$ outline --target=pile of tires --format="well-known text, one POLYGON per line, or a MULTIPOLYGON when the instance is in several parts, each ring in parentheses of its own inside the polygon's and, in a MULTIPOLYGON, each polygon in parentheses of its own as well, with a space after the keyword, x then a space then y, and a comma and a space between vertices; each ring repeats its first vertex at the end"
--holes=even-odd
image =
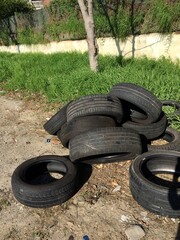
MULTIPOLYGON (((33 207, 47 207, 62 203, 74 195, 77 191, 80 180, 82 178, 81 173, 77 174, 79 166, 88 170, 90 178, 91 164, 118 162, 117 161, 133 160, 130 169, 130 189, 135 200, 141 205, 150 211, 155 212, 161 215, 173 216, 177 215, 180 216, 179 212, 171 215, 168 208, 162 199, 164 195, 158 195, 157 190, 149 191, 153 186, 154 183, 146 186, 139 175, 135 175, 134 169, 138 169, 142 174, 141 167, 144 166, 139 159, 144 154, 148 154, 148 156, 155 156, 155 161, 160 162, 156 164, 151 163, 144 173, 150 172, 153 176, 159 171, 166 172, 164 166, 168 168, 170 160, 165 165, 163 161, 156 160, 159 156, 157 152, 163 152, 167 159, 172 158, 170 151, 175 155, 174 168, 179 158, 180 144, 180 133, 174 129, 168 127, 168 123, 166 115, 162 110, 163 102, 156 98, 154 94, 144 88, 131 83, 120 83, 113 86, 108 94, 101 94, 84 96, 67 104, 48 120, 44 125, 44 129, 50 134, 57 135, 63 146, 69 149, 69 156, 54 156, 37 157, 37 159, 31 159, 25 162, 16 169, 12 177, 12 187, 15 197, 23 204, 33 207), (56 181, 51 177, 44 177, 50 170, 64 174, 63 178, 56 181), (153 141, 158 139, 164 139, 168 143, 161 145, 153 145, 153 141), (155 198, 156 193, 159 200, 155 208, 155 203, 147 204, 150 198, 155 198), (69 175, 73 168, 74 178, 69 177, 69 175), (147 191, 153 193, 148 197, 147 191), (163 209, 165 205, 168 210, 156 210, 163 209), (55 189, 50 190, 52 184, 55 189), (134 168, 138 161, 139 166, 134 168), (160 170, 153 170, 157 167, 160 170), (42 193, 37 191, 42 189, 42 193), (31 183, 36 179, 34 184, 31 183)), ((151 182, 150 178, 145 178, 146 180, 151 182)))

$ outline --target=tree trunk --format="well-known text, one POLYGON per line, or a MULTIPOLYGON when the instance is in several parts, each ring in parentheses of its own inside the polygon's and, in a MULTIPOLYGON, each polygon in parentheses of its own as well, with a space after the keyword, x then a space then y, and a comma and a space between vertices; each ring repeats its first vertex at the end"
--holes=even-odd
POLYGON ((89 55, 89 61, 91 69, 92 70, 96 72, 98 71, 98 46, 97 41, 95 35, 94 19, 93 14, 93 0, 85 0, 85 3, 84 0, 78 0, 78 2, 83 18, 86 32, 87 36, 88 49, 89 55))

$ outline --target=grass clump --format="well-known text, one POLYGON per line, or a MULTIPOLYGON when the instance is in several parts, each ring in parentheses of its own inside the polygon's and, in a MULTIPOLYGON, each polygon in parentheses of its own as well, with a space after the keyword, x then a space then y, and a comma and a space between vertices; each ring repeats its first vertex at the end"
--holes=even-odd
POLYGON ((163 106, 162 109, 165 113, 167 117, 168 121, 168 123, 171 127, 175 129, 180 130, 180 115, 179 110, 176 110, 176 108, 172 106, 163 106))

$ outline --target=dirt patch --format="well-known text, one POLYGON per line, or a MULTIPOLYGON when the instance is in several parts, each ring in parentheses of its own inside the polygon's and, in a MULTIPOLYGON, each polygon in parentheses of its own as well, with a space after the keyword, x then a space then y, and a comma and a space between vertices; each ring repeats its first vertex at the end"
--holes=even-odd
POLYGON ((56 240, 67 240, 71 239, 78 240, 82 240, 84 235, 88 235, 90 240, 117 240, 126 240, 127 238, 125 231, 128 227, 134 224, 141 225, 146 235, 141 239, 152 240, 162 239, 160 240, 178 239, 178 220, 158 216, 145 210, 134 201, 129 190, 129 179, 128 174, 130 161, 103 165, 94 165, 92 174, 89 180, 77 194, 63 205, 45 209, 35 209, 24 206, 15 200, 11 188, 11 176, 14 170, 19 164, 28 159, 36 156, 48 154, 66 155, 68 152, 55 137, 51 137, 44 131, 43 126, 47 118, 56 112, 57 108, 49 110, 44 103, 42 103, 36 99, 28 101, 21 100, 14 96, 0 96, 0 114, 1 112, 0 124, 1 128, 0 135, 1 156, 0 161, 0 226, 1 239, 25 240, 45 240, 49 239, 56 240), (50 143, 46 139, 51 139, 50 143))

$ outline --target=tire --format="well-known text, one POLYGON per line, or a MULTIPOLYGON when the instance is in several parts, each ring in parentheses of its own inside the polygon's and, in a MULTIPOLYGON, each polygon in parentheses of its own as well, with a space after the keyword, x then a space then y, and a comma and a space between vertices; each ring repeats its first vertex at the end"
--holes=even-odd
POLYGON ((60 131, 57 132, 57 135, 61 142, 64 147, 68 147, 69 140, 82 133, 93 130, 98 128, 111 127, 116 127, 116 123, 114 119, 110 117, 104 116, 87 116, 83 117, 79 117, 75 119, 70 122, 65 123, 62 127, 60 131))
POLYGON ((87 116, 98 115, 102 115, 111 117, 115 119, 119 123, 121 123, 123 115, 122 108, 120 100, 116 97, 108 96, 104 94, 101 94, 97 95, 91 95, 83 97, 75 101, 74 101, 70 104, 69 105, 67 109, 67 122, 69 122, 78 117, 87 116))
POLYGON ((162 100, 161 102, 163 106, 170 106, 175 108, 176 110, 175 109, 174 113, 179 115, 180 113, 180 102, 179 101, 169 100, 162 100))
POLYGON ((130 160, 132 160, 139 154, 135 153, 119 153, 121 154, 113 155, 100 156, 88 157, 84 158, 83 160, 81 159, 76 160, 75 162, 83 162, 83 163, 92 165, 95 164, 105 164, 109 163, 120 162, 130 160))
POLYGON ((161 101, 157 99, 155 95, 144 88, 131 83, 119 83, 121 84, 114 85, 111 90, 109 94, 117 97, 121 100, 125 100, 122 102, 123 106, 123 110, 125 111, 126 115, 130 116, 131 121, 145 123, 152 123, 157 121, 160 116, 162 109, 162 105, 161 101), (133 115, 133 111, 135 110, 134 117, 133 115))
POLYGON ((177 180, 177 177, 180 176, 180 167, 179 163, 180 157, 180 152, 172 151, 156 151, 145 153, 139 156, 132 161, 129 172, 130 178, 130 188, 133 198, 144 208, 150 211, 159 215, 171 217, 175 218, 180 217, 180 184, 177 180), (169 174, 173 175, 173 181, 156 176, 161 173, 162 174, 169 174))
POLYGON ((52 135, 56 135, 56 134, 61 128, 63 124, 67 121, 67 117, 66 113, 67 107, 69 104, 69 103, 67 104, 62 108, 46 122, 43 126, 46 131, 50 134, 52 135))
POLYGON ((28 206, 36 208, 44 208, 53 206, 58 204, 62 204, 70 198, 75 194, 76 187, 78 178, 77 177, 77 170, 75 165, 70 161, 68 157, 48 155, 46 156, 41 156, 30 159, 24 162, 16 168, 13 173, 11 181, 12 187, 13 192, 16 199, 21 203, 28 206), (63 177, 59 179, 54 178, 49 174, 53 172, 54 173, 59 173, 63 175, 63 177))
POLYGON ((94 158, 102 157, 106 157, 114 155, 118 155, 122 154, 123 157, 130 154, 140 154, 142 151, 142 147, 140 135, 135 131, 127 129, 120 127, 114 127, 110 128, 102 128, 98 129, 88 132, 83 133, 77 136, 70 140, 69 144, 69 148, 70 158, 72 161, 81 160, 86 160, 85 158, 89 157, 94 158))
POLYGON ((133 122, 129 121, 128 121, 121 125, 125 128, 132 129, 133 129, 137 131, 140 134, 144 136, 149 140, 156 139, 162 135, 165 131, 167 126, 167 118, 165 114, 163 112, 162 114, 158 120, 157 122, 148 124, 138 123, 133 122))
POLYGON ((180 132, 172 128, 168 127, 167 127, 164 134, 161 136, 159 137, 162 139, 167 141, 168 143, 161 145, 156 145, 148 144, 148 151, 161 150, 171 150, 180 151, 180 132))

